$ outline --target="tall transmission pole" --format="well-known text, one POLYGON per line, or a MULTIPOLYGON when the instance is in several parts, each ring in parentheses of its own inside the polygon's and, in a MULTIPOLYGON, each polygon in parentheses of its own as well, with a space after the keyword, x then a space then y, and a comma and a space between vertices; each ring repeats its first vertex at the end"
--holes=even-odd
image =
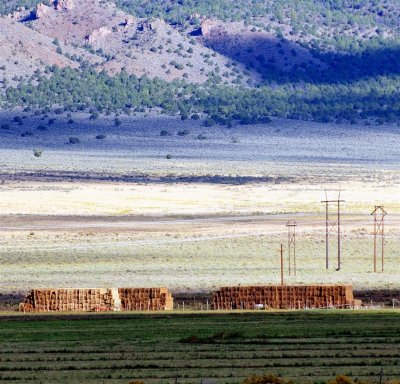
POLYGON ((373 231, 374 237, 374 272, 377 272, 377 251, 378 235, 381 240, 381 271, 384 272, 384 252, 385 238, 384 223, 384 219, 387 213, 382 206, 375 206, 374 211, 370 214, 374 216, 374 233, 373 231))
POLYGON ((284 285, 284 270, 283 253, 283 246, 281 243, 280 250, 280 267, 281 281, 281 285, 284 285))
POLYGON ((288 269, 289 275, 291 275, 292 267, 291 261, 293 257, 293 270, 295 277, 296 275, 296 230, 297 224, 295 220, 290 220, 292 221, 288 221, 286 225, 287 229, 288 243, 288 269))
POLYGON ((340 191, 339 189, 338 199, 334 200, 329 200, 325 190, 326 199, 320 202, 325 204, 325 225, 326 229, 325 233, 326 243, 326 269, 329 269, 329 236, 331 232, 337 232, 337 266, 336 271, 339 271, 341 268, 341 209, 341 203, 346 202, 340 199, 340 191), (335 213, 332 219, 332 213, 331 215, 329 207, 333 204, 336 208, 335 213))

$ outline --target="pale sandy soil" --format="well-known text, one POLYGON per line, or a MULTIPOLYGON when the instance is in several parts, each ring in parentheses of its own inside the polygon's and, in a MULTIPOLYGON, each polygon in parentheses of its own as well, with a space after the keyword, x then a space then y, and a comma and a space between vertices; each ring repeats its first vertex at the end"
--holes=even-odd
POLYGON ((45 132, 34 131, 39 121, 29 120, 29 125, 34 132, 34 137, 21 137, 19 133, 28 129, 28 123, 0 133, 1 176, 0 193, 0 292, 22 291, 38 286, 167 286, 176 291, 213 289, 225 284, 261 284, 279 282, 279 243, 286 243, 286 221, 295 217, 298 223, 297 276, 287 276, 287 281, 294 283, 353 283, 357 288, 376 287, 398 287, 400 280, 399 229, 400 219, 400 173, 399 166, 400 150, 398 128, 393 126, 373 127, 326 125, 279 121, 267 126, 223 128, 219 127, 205 128, 198 122, 183 122, 172 118, 126 119, 118 130, 112 126, 113 119, 91 122, 82 117, 77 126, 66 125, 62 118, 45 132), (341 271, 335 272, 335 249, 332 242, 331 269, 325 272, 324 208, 320 201, 325 199, 325 187, 329 192, 328 198, 336 198, 339 186, 343 200, 343 265, 341 271), (375 204, 384 204, 387 211, 386 273, 372 274, 373 241, 371 212, 375 204), (80 135, 81 143, 77 145, 66 144, 68 137, 80 135), (37 147, 44 148, 43 157, 35 159, 31 150, 37 147), (170 130, 171 136, 160 137, 160 129, 170 130), (189 129, 189 134, 183 137, 176 135, 181 129, 189 129), (106 140, 95 140, 95 134, 106 133, 106 140), (207 136, 206 140, 197 140, 199 133, 207 136), (168 152, 173 155, 171 160, 164 158, 168 152))
MULTIPOLYGON (((62 182, 8 181, 0 187, 0 213, 5 214, 36 215, 116 215, 177 215, 232 214, 321 213, 324 208, 320 201, 325 199, 325 188, 328 187, 328 198, 336 199, 338 194, 334 189, 339 187, 337 183, 309 184, 305 182, 299 183, 226 185, 203 183, 134 183, 112 182, 62 182)), ((341 198, 345 200, 342 212, 370 214, 375 204, 383 204, 390 213, 400 212, 399 185, 392 185, 388 183, 363 183, 359 181, 350 181, 341 186, 341 198)))

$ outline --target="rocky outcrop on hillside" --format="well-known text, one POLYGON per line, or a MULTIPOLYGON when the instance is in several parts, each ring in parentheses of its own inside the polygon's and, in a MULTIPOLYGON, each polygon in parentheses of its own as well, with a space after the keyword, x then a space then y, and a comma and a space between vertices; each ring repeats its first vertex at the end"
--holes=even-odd
POLYGON ((55 0, 54 2, 54 6, 56 10, 71 10, 75 8, 75 5, 73 0, 55 0))
POLYGON ((213 30, 217 26, 217 22, 214 20, 209 19, 205 19, 201 24, 200 28, 202 36, 210 36, 213 30))
POLYGON ((38 4, 34 13, 37 19, 40 19, 45 18, 49 16, 53 10, 60 11, 69 11, 74 9, 75 5, 74 0, 54 0, 52 4, 54 5, 52 6, 48 6, 44 3, 40 3, 38 4))
POLYGON ((156 20, 147 20, 140 24, 138 28, 140 32, 141 31, 143 32, 148 31, 160 31, 165 30, 167 29, 167 25, 163 20, 159 19, 154 19, 156 20))
POLYGON ((87 39, 90 44, 95 44, 103 39, 113 32, 112 31, 110 28, 106 27, 101 27, 101 28, 94 30, 91 34, 87 36, 87 39))
POLYGON ((51 7, 48 6, 42 3, 41 3, 37 5, 35 12, 35 17, 38 19, 40 19, 48 17, 51 11, 51 7))

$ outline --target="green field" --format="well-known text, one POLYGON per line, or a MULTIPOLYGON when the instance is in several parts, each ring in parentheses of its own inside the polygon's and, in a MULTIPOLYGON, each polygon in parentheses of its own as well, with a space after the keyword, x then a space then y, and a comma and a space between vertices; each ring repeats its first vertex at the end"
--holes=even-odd
POLYGON ((354 378, 364 379, 374 382, 383 368, 384 379, 400 379, 400 312, 311 311, 307 312, 270 312, 159 314, 137 314, 6 316, 0 317, 0 383, 128 383, 134 379, 141 379, 146 383, 174 383, 177 377, 179 383, 200 383, 202 379, 216 383, 239 383, 244 378, 253 374, 275 373, 299 382, 319 382, 328 380, 338 374, 346 374, 354 378))

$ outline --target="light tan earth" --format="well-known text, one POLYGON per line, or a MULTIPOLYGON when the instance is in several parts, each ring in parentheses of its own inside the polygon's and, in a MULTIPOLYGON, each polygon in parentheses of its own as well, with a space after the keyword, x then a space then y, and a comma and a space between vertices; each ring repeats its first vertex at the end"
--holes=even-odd
POLYGON ((399 235, 400 213, 397 203, 389 202, 392 191, 386 190, 387 209, 385 273, 372 273, 373 259, 373 222, 370 213, 376 190, 363 191, 362 203, 355 203, 355 195, 342 190, 342 197, 348 201, 344 206, 342 221, 342 271, 336 272, 336 238, 333 232, 331 239, 331 269, 325 271, 325 225, 323 207, 317 200, 323 198, 323 189, 307 191, 307 185, 261 186, 257 185, 227 186, 204 184, 140 185, 84 183, 40 183, 26 182, 8 186, 9 191, 1 193, 0 208, 4 215, 0 219, 0 232, 1 292, 25 291, 32 287, 61 286, 65 287, 118 286, 167 286, 176 291, 195 291, 212 290, 222 285, 279 283, 279 245, 283 242, 285 249, 285 269, 288 274, 286 222, 292 219, 297 220, 297 276, 285 276, 288 283, 352 283, 357 288, 376 288, 399 287, 399 235))

